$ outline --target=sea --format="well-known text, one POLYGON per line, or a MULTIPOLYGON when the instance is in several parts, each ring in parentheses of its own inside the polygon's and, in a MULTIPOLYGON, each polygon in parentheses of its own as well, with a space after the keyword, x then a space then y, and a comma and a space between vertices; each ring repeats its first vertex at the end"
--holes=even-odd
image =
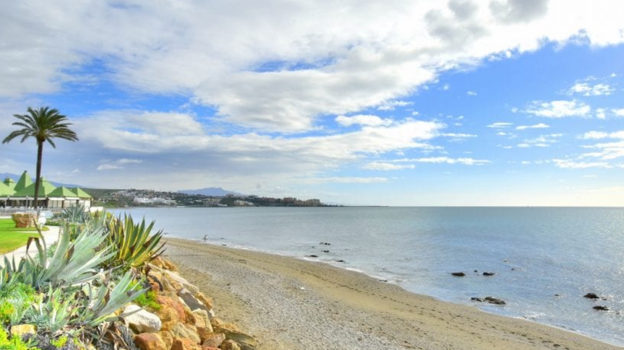
POLYGON ((624 208, 452 207, 325 207, 303 208, 272 207, 240 208, 133 208, 114 212, 129 212, 135 219, 144 217, 171 237, 195 240, 199 242, 260 251, 327 263, 343 268, 362 272, 387 283, 394 283, 412 292, 459 304, 471 305, 491 313, 528 320, 582 334, 615 345, 624 346, 624 208), (488 296, 502 299, 507 303, 503 306, 471 301, 473 297, 482 298, 488 296), (603 298, 596 301, 582 297, 587 293, 594 293, 603 298), (608 307, 609 311, 597 311, 592 308, 597 305, 608 307), (465 272, 465 277, 453 277, 452 272, 465 272), (494 276, 484 276, 482 272, 491 272, 494 276))

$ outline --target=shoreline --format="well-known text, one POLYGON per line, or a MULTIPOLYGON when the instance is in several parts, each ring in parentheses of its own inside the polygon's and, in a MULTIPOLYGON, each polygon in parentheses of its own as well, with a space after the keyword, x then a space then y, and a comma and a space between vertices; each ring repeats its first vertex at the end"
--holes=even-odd
POLYGON ((372 348, 397 349, 491 349, 499 348, 522 349, 623 349, 571 331, 527 320, 496 315, 468 306, 446 302, 407 291, 397 284, 384 283, 364 273, 350 270, 325 263, 245 249, 226 247, 184 239, 168 238, 166 257, 176 263, 185 277, 212 296, 219 314, 229 321, 240 323, 256 335, 262 344, 259 349, 349 349, 372 348))

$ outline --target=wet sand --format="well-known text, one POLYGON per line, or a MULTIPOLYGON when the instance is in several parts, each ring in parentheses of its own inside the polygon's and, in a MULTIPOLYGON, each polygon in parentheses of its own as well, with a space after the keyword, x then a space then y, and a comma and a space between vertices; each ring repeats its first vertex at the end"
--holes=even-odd
POLYGON ((329 350, 390 349, 577 349, 623 349, 573 333, 527 321, 488 314, 476 308, 439 301, 429 297, 410 293, 395 285, 385 283, 360 273, 345 270, 321 263, 310 262, 288 257, 211 245, 186 240, 168 239, 166 257, 176 263, 183 275, 214 299, 216 315, 228 322, 234 322, 259 339, 261 350, 329 350))

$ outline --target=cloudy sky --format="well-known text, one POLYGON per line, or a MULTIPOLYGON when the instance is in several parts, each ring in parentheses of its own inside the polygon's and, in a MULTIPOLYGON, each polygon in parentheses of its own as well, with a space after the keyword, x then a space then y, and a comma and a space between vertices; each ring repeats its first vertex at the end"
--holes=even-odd
MULTIPOLYGON (((81 141, 74 143, 63 141, 45 149, 43 175, 51 180, 91 187, 173 190, 218 187, 249 194, 320 199, 328 203, 376 205, 624 205, 624 2, 617 0, 452 0, 448 1, 320 0, 127 0, 26 0, 3 2, 0 15, 0 135, 9 134, 14 114, 24 114, 27 107, 51 106, 69 117, 81 141)), ((35 143, 31 140, 0 145, 0 172, 19 173, 26 170, 34 174, 35 143)))

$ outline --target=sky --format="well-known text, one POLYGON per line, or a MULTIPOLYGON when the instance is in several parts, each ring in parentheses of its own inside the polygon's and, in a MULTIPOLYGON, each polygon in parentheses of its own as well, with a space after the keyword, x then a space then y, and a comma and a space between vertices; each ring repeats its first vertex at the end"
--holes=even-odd
MULTIPOLYGON (((99 0, 0 0, 0 136, 11 133, 15 114, 25 114, 28 107, 51 106, 67 116, 80 141, 58 141, 55 148, 44 145, 43 176, 51 180, 88 187, 153 189, 164 191, 218 187, 242 193, 276 197, 320 198, 325 203, 356 205, 429 206, 624 206, 624 20, 624 2, 617 0, 452 0, 448 1, 320 0, 155 0, 151 1, 99 0)), ((0 173, 35 173, 36 147, 33 139, 0 144, 0 173)))

